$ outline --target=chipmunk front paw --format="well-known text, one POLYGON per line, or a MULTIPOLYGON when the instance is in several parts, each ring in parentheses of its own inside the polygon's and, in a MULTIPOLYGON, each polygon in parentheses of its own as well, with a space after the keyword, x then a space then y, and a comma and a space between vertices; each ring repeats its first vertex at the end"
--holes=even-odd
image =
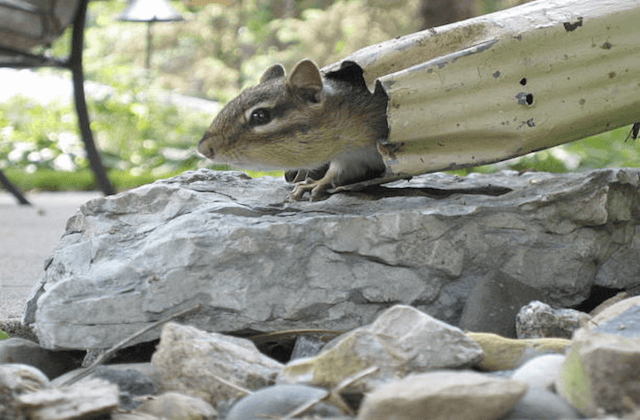
POLYGON ((308 180, 297 182, 289 196, 288 201, 301 201, 306 191, 310 191, 311 193, 310 201, 321 201, 327 199, 330 195, 327 191, 332 185, 331 181, 327 181, 323 179, 319 180, 308 180))

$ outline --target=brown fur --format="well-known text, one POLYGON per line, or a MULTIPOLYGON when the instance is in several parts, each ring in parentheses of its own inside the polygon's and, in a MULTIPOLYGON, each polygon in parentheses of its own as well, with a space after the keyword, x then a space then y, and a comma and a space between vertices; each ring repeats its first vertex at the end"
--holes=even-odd
POLYGON ((299 199, 306 190, 313 189, 313 195, 318 196, 333 185, 342 185, 379 175, 384 169, 384 165, 377 151, 377 143, 388 135, 386 116, 387 99, 383 92, 370 93, 361 81, 344 80, 340 78, 322 77, 316 65, 308 60, 299 63, 289 77, 285 76, 283 68, 278 65, 269 68, 262 77, 261 83, 244 91, 234 99, 218 114, 198 145, 198 151, 216 162, 249 168, 314 169, 329 163, 328 171, 321 180, 304 181, 308 188, 299 182, 293 197, 299 199), (252 124, 251 113, 265 109, 272 118, 269 123, 261 125, 252 124))

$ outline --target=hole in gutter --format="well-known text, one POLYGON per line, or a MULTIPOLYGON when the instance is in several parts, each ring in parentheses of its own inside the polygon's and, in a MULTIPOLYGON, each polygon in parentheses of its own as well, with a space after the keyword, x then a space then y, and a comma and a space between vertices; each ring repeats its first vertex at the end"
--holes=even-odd
POLYGON ((568 32, 574 31, 575 30, 583 25, 583 17, 578 17, 576 22, 563 22, 564 29, 568 32))
POLYGON ((518 102, 518 104, 530 106, 531 105, 533 105, 534 101, 534 96, 532 93, 520 92, 515 96, 518 102))

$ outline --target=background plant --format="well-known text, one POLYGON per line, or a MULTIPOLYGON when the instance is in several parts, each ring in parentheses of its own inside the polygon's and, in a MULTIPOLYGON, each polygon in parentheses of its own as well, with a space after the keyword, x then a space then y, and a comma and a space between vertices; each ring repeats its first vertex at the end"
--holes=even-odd
MULTIPOLYGON (((150 71, 144 70, 146 24, 117 22, 117 17, 127 6, 126 0, 92 1, 89 7, 84 56, 86 78, 109 87, 102 96, 88 99, 92 128, 111 178, 118 187, 127 188, 208 164, 194 152, 195 145, 211 121, 219 105, 234 97, 243 87, 255 83, 264 69, 275 62, 282 62, 288 69, 301 58, 312 57, 320 66, 334 62, 363 47, 418 30, 421 24, 417 11, 422 2, 418 0, 300 0, 236 0, 227 5, 212 3, 202 6, 192 6, 173 1, 172 5, 186 17, 184 22, 154 25, 154 51, 150 71), (165 91, 212 100, 210 111, 165 104, 158 93, 165 91)), ((42 104, 38 98, 17 98, 0 104, 0 167, 23 188, 70 189, 94 188, 78 130, 73 105, 65 102, 42 104)), ((607 166, 637 166, 640 161, 636 143, 623 141, 630 130, 626 128, 499 164, 471 169, 485 172, 507 167, 519 170, 574 171, 607 166)), ((68 55, 69 33, 51 47, 50 53, 59 56, 68 55)), ((511 3, 484 0, 477 2, 478 10, 491 11, 511 3)))

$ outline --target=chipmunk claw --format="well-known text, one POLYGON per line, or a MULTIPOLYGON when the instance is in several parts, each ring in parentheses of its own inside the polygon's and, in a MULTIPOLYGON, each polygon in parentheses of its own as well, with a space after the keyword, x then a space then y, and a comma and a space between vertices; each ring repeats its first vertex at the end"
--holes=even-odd
POLYGON ((331 187, 331 183, 323 182, 323 180, 314 180, 308 179, 308 180, 297 182, 289 196, 288 201, 300 201, 306 192, 310 191, 311 193, 310 201, 321 201, 326 199, 331 195, 326 191, 331 187))

